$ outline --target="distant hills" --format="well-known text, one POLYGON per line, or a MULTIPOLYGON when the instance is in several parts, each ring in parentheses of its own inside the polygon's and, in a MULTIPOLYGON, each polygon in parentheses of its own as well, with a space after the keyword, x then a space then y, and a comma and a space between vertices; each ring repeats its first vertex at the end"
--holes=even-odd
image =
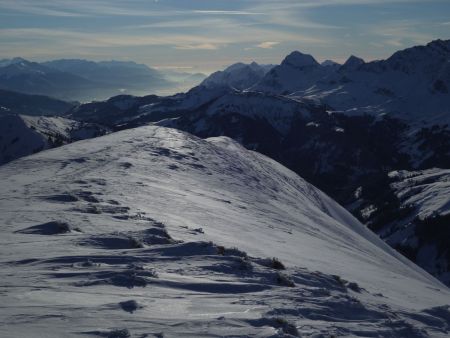
POLYGON ((179 75, 183 83, 173 81, 173 77, 167 75, 163 72, 135 62, 111 61, 96 62, 76 59, 68 59, 49 61, 41 63, 31 62, 22 58, 0 60, 0 89, 15 91, 20 93, 44 95, 70 101, 82 101, 103 100, 115 95, 122 94, 146 95, 163 90, 170 91, 176 91, 178 87, 183 87, 190 84, 194 85, 200 83, 203 78, 199 74, 179 75))
POLYGON ((57 116, 61 116, 68 112, 72 108, 76 105, 76 103, 72 103, 40 95, 29 95, 0 89, 0 116, 7 114, 23 114, 33 116, 50 115, 57 116))

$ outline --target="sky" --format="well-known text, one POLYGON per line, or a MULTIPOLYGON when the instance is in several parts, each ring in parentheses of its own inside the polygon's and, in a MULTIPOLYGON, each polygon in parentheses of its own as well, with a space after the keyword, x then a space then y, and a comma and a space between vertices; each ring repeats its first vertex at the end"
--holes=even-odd
POLYGON ((0 0, 0 59, 18 56, 35 61, 65 58, 79 58, 95 60, 131 60, 161 69, 176 69, 194 72, 211 72, 236 62, 280 63, 285 56, 295 49, 310 54, 320 61, 327 59, 344 62, 347 57, 353 54, 368 60, 386 58, 395 51, 434 40, 450 38, 450 0, 75 0, 0 0))

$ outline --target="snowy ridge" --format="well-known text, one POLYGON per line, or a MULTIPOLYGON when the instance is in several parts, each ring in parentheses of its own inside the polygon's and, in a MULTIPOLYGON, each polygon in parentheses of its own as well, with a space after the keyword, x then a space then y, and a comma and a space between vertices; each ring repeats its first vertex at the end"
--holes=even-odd
MULTIPOLYGON (((203 137, 222 135, 230 136, 244 144, 242 137, 246 136, 247 128, 252 129, 255 136, 261 132, 257 129, 266 126, 266 132, 273 132, 280 136, 286 136, 292 128, 294 121, 302 120, 307 121, 311 118, 311 105, 301 101, 281 96, 267 94, 250 91, 244 91, 242 92, 234 91, 223 95, 216 99, 203 105, 202 109, 193 110, 178 117, 165 119, 154 123, 155 125, 172 127, 187 131, 195 135, 203 137), (237 134, 232 134, 234 130, 237 134)), ((276 143, 275 139, 266 138, 268 142, 276 143)))
POLYGON ((449 93, 450 89, 450 40, 435 40, 424 46, 418 46, 399 51, 386 60, 365 63, 362 59, 352 56, 337 71, 332 67, 325 67, 318 64, 311 56, 296 52, 289 55, 279 66, 275 67, 257 84, 251 89, 273 94, 290 95, 294 97, 307 98, 319 101, 330 106, 331 111, 353 115, 374 114, 372 115, 388 114, 418 124, 424 120, 428 123, 450 123, 450 97, 449 93))
POLYGON ((450 187, 450 169, 439 169, 435 168, 422 171, 395 171, 388 174, 395 181, 391 186, 396 193, 397 197, 401 200, 403 205, 413 205, 416 209, 416 214, 421 220, 436 214, 442 215, 446 215, 450 213, 450 199, 449 195, 450 187))
POLYGON ((206 114, 208 116, 216 115, 237 114, 253 118, 265 120, 281 133, 284 134, 288 132, 292 124, 293 118, 309 118, 310 113, 306 106, 296 101, 287 98, 261 94, 262 93, 248 92, 240 93, 236 92, 222 96, 207 107, 206 114))
POLYGON ((0 164, 47 149, 51 148, 75 141, 85 139, 96 137, 107 133, 108 129, 98 125, 76 121, 59 117, 30 116, 20 115, 5 115, 0 117, 0 164))
POLYGON ((396 171, 389 174, 390 178, 394 181, 390 186, 400 202, 403 209, 409 211, 408 215, 387 226, 382 230, 382 234, 388 243, 403 250, 414 261, 446 284, 450 286, 450 268, 449 233, 448 222, 450 218, 450 170, 436 168, 420 171, 396 171))
POLYGON ((200 85, 207 88, 214 87, 228 87, 239 90, 244 90, 252 86, 261 80, 264 76, 271 68, 273 66, 267 65, 260 65, 255 62, 249 64, 237 63, 228 67, 223 71, 219 71, 212 74, 204 80, 200 85))
POLYGON ((371 201, 365 201, 363 187, 358 193, 358 200, 355 204, 363 203, 359 207, 362 217, 372 229, 378 233, 383 240, 427 271, 436 277, 448 286, 450 285, 450 250, 450 240, 448 223, 450 218, 450 170, 435 168, 425 170, 409 171, 403 170, 389 172, 386 190, 381 189, 378 194, 384 198, 382 204, 375 199, 371 201))
POLYGON ((2 183, 0 257, 2 275, 0 320, 5 337, 41 336, 46 337, 155 337, 202 336, 315 337, 319 336, 446 337, 450 329, 449 310, 450 292, 432 277, 397 254, 336 203, 291 171, 265 156, 246 150, 234 141, 224 137, 202 140, 180 131, 159 127, 141 127, 75 143, 15 161, 0 168, 0 179, 2 183))
POLYGON ((251 87, 251 90, 284 95, 299 91, 306 90, 313 86, 318 82, 328 77, 336 71, 335 67, 322 66, 310 55, 296 51, 288 55, 279 66, 276 66, 269 71, 260 82, 251 87))

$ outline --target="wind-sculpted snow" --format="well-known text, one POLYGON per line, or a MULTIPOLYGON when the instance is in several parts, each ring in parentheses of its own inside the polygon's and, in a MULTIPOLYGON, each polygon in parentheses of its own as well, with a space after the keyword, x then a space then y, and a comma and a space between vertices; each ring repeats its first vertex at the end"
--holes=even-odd
POLYGON ((436 280, 397 254, 336 203, 291 171, 265 156, 246 150, 234 141, 224 137, 202 140, 179 131, 160 127, 141 127, 75 143, 18 160, 1 167, 0 238, 0 321, 2 337, 224 337, 292 337, 367 336, 390 337, 447 337, 450 329, 450 292, 436 280))

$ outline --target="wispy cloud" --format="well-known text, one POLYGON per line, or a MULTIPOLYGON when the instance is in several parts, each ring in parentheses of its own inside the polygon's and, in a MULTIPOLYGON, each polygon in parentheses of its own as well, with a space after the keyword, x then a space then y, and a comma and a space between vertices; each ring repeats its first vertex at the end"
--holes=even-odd
POLYGON ((184 50, 215 50, 219 48, 220 46, 220 44, 208 43, 201 43, 199 44, 189 44, 177 45, 174 47, 175 49, 184 50))
MULTIPOLYGON (((260 4, 259 8, 285 9, 304 8, 324 7, 331 6, 353 6, 376 5, 382 5, 398 3, 420 3, 420 0, 299 0, 301 1, 293 0, 269 0, 265 1, 255 1, 260 4)), ((440 0, 428 0, 431 2, 435 2, 440 0)))
POLYGON ((164 7, 158 6, 158 2, 153 2, 154 8, 151 7, 152 2, 146 1, 147 5, 143 6, 143 2, 131 0, 126 2, 114 0, 79 0, 75 1, 61 0, 0 0, 0 8, 25 14, 61 17, 87 17, 110 16, 134 16, 138 17, 151 16, 162 16, 178 14, 181 15, 181 10, 179 13, 166 11, 164 7))
POLYGON ((198 28, 203 30, 207 27, 213 27, 217 30, 224 29, 238 25, 240 24, 227 18, 226 19, 222 18, 203 17, 199 18, 194 16, 192 17, 180 19, 176 18, 172 18, 165 20, 154 22, 147 23, 136 25, 128 25, 121 28, 126 29, 146 29, 150 28, 155 29, 183 29, 198 28))
POLYGON ((279 44, 279 42, 267 41, 265 42, 263 42, 257 45, 256 46, 256 47, 266 49, 271 49, 277 45, 279 44))
POLYGON ((195 10, 192 12, 200 14, 217 15, 261 15, 265 13, 257 12, 242 11, 224 10, 195 10))
POLYGON ((68 17, 78 17, 86 15, 69 7, 65 6, 60 6, 57 2, 43 1, 36 2, 38 1, 14 0, 0 0, 0 8, 5 10, 14 11, 19 13, 37 15, 45 16, 68 17))
MULTIPOLYGON (((3 38, 14 39, 18 41, 22 40, 28 43, 47 41, 46 42, 52 45, 67 46, 81 46, 98 48, 103 47, 117 47, 161 45, 174 47, 180 49, 207 49, 211 50, 216 49, 222 46, 233 44, 245 44, 254 45, 258 41, 263 41, 264 37, 270 38, 273 41, 285 41, 290 39, 311 43, 324 43, 323 40, 297 34, 286 33, 264 29, 255 29, 249 28, 246 34, 240 34, 240 28, 229 25, 228 30, 215 32, 212 34, 198 32, 195 34, 183 33, 178 31, 172 32, 152 32, 152 34, 147 34, 146 30, 131 33, 127 32, 96 32, 68 30, 61 28, 56 29, 38 28, 18 28, 0 29, 0 44, 3 38)), ((274 42, 263 43, 266 47, 274 44, 274 42)))
MULTIPOLYGON (((216 49, 210 47, 218 45, 217 39, 210 38, 203 36, 181 34, 161 35, 137 35, 133 36, 124 34, 110 33, 100 33, 94 34, 87 32, 71 31, 60 29, 24 28, 18 29, 0 29, 0 35, 18 39, 31 40, 37 43, 41 43, 44 40, 60 46, 78 46, 95 48, 108 47, 150 46, 154 45, 169 46, 181 49, 194 49, 194 47, 205 49, 216 49)), ((221 40, 222 45, 228 41, 221 40)))

